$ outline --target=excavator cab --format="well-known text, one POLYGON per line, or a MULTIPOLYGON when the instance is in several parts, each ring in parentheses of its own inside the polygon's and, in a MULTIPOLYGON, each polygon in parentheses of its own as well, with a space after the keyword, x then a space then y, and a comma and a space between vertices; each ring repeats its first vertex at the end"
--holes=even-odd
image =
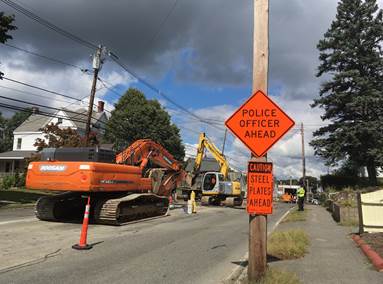
POLYGON ((224 179, 223 175, 219 173, 215 172, 209 172, 205 174, 203 178, 203 185, 202 189, 203 193, 218 193, 220 190, 221 185, 224 179))
POLYGON ((242 204, 242 200, 241 187, 240 182, 236 181, 226 181, 224 175, 219 172, 208 172, 204 174, 202 184, 202 196, 203 194, 202 203, 207 204, 220 205, 222 201, 227 205, 234 205, 238 206, 242 204))

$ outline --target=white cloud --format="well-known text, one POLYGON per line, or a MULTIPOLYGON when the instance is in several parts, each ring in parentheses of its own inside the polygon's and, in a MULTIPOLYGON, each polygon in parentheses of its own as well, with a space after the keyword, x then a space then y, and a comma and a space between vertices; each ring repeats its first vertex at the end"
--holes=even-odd
MULTIPOLYGON (((60 108, 63 107, 75 109, 82 107, 87 109, 93 76, 72 68, 64 68, 52 70, 39 70, 39 72, 30 72, 27 67, 31 58, 27 55, 23 53, 13 53, 12 56, 2 60, 1 69, 5 74, 6 77, 43 88, 71 97, 81 100, 81 102, 65 97, 48 93, 5 80, 0 81, 0 86, 8 87, 35 94, 36 95, 25 94, 14 91, 1 88, 1 94, 8 97, 37 104, 60 108)), ((113 71, 101 73, 102 78, 110 87, 121 84, 128 85, 134 82, 126 72, 120 73, 113 71)), ((104 97, 109 90, 101 83, 97 81, 97 89, 95 103, 99 100, 105 100, 104 97)), ((105 109, 109 111, 113 109, 113 101, 105 103, 105 109)), ((22 107, 31 107, 27 104, 18 104, 22 107)), ((16 105, 13 102, 9 104, 16 105)))

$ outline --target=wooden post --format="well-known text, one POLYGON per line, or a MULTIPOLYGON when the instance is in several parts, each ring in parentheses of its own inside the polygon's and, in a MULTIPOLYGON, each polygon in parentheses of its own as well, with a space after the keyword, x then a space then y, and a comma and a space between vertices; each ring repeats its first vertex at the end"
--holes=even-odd
MULTIPOLYGON (((302 161, 302 179, 303 185, 306 185, 306 166, 305 155, 304 138, 304 126, 302 121, 301 126, 301 139, 302 161)), ((305 190, 308 191, 308 189, 305 190)))
POLYGON ((363 234, 364 232, 363 216, 362 203, 361 196, 361 192, 357 192, 357 203, 358 209, 359 225, 359 234, 363 234))
MULTIPOLYGON (((268 94, 268 65, 269 49, 268 45, 269 19, 269 0, 254 0, 254 26, 253 49, 253 93, 259 90, 263 91, 266 94, 268 94)), ((249 215, 249 245, 248 282, 251 283, 255 281, 260 280, 266 271, 267 265, 267 215, 249 215)), ((266 161, 266 155, 265 157, 257 158, 253 157, 251 161, 266 161)))
POLYGON ((91 129, 91 121, 93 110, 94 100, 96 91, 96 87, 98 78, 98 74, 101 67, 101 62, 102 62, 101 58, 102 50, 101 46, 99 46, 95 53, 93 63, 93 67, 94 71, 90 97, 89 102, 87 117, 85 132, 86 146, 90 145, 89 144, 89 141, 91 129))

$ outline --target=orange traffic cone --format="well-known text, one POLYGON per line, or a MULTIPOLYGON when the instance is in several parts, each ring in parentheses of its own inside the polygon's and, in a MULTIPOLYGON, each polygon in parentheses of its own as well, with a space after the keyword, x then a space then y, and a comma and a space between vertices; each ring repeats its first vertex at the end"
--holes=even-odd
POLYGON ((76 244, 72 246, 73 249, 82 250, 88 250, 92 248, 92 245, 87 244, 87 233, 89 220, 90 202, 90 196, 88 196, 87 204, 85 208, 85 211, 83 220, 82 229, 81 233, 80 240, 79 244, 76 244))

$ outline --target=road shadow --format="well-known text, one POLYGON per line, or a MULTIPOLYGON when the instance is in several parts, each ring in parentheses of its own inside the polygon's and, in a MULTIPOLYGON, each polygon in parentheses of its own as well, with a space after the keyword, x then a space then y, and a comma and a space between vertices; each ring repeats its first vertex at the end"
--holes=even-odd
MULTIPOLYGON (((271 255, 267 254, 267 263, 269 263, 278 261, 283 260, 279 258, 271 255)), ((243 260, 245 261, 233 261, 232 263, 242 267, 247 267, 248 265, 248 260, 243 260)))
POLYGON ((89 244, 89 245, 94 246, 96 246, 104 242, 105 241, 101 241, 97 242, 89 244))

